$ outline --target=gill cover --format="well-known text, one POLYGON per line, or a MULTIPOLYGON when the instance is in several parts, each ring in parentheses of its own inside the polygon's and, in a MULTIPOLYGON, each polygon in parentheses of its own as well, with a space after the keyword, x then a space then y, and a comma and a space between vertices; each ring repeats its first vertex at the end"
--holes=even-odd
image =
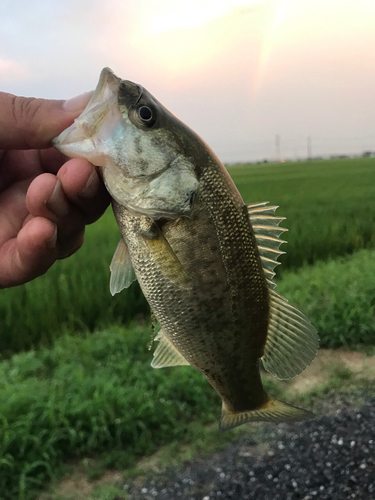
POLYGON ((135 214, 146 215, 153 219, 164 218, 176 218, 191 214, 193 203, 198 186, 194 165, 190 158, 186 157, 179 143, 175 130, 177 119, 173 116, 173 126, 170 125, 172 115, 148 92, 132 82, 119 79, 108 67, 102 70, 98 84, 86 108, 70 127, 53 140, 53 145, 67 156, 85 158, 101 169, 103 179, 110 194, 116 201, 135 214))

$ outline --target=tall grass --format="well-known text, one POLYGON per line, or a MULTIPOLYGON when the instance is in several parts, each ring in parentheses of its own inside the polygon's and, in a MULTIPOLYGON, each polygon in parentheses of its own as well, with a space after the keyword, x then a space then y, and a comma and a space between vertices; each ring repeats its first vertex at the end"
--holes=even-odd
POLYGON ((321 262, 313 266, 302 268, 297 273, 287 272, 277 288, 278 292, 285 295, 291 302, 296 304, 307 315, 319 332, 322 347, 334 348, 343 347, 354 349, 360 347, 375 345, 375 250, 361 250, 352 256, 341 258, 325 263, 321 262))
MULTIPOLYGON (((291 229, 284 235, 289 243, 281 248, 288 253, 281 257, 282 265, 277 268, 279 278, 286 269, 295 269, 305 263, 311 263, 350 253, 360 249, 375 246, 375 159, 352 159, 334 161, 306 162, 260 166, 249 165, 228 168, 247 203, 267 200, 280 206, 277 214, 288 217, 283 226, 291 229)), ((120 236, 112 214, 108 211, 101 220, 88 228, 85 243, 82 249, 69 259, 57 263, 46 275, 23 286, 0 291, 0 353, 4 356, 40 345, 49 345, 65 331, 82 332, 96 329, 114 323, 125 324, 136 316, 148 314, 148 307, 136 283, 129 289, 114 297, 109 294, 109 264, 120 236)))
POLYGON ((105 467, 125 468, 139 456, 150 453, 169 441, 186 437, 187 423, 197 418, 203 425, 220 415, 219 399, 200 373, 190 368, 154 370, 150 367, 151 353, 146 349, 150 333, 148 328, 136 327, 126 332, 118 327, 94 334, 88 339, 65 336, 56 341, 53 349, 43 349, 13 356, 11 360, 0 363, 0 500, 24 500, 32 498, 45 482, 55 477, 66 458, 98 455, 105 467))
MULTIPOLYGON (((67 335, 57 339, 51 349, 45 348, 15 355, 10 359, 0 363, 0 500, 29 500, 49 480, 59 475, 62 465, 68 458, 95 457, 106 467, 124 468, 132 464, 137 457, 151 453, 163 444, 181 440, 189 441, 198 427, 204 432, 204 425, 218 419, 220 414, 220 400, 201 373, 190 367, 179 367, 154 370, 150 367, 151 354, 147 349, 151 328, 138 326, 126 329, 114 327, 81 338, 67 335)), ((308 314, 321 334, 322 346, 334 347, 342 344, 351 347, 375 345, 375 251, 364 250, 351 257, 287 273, 277 290, 308 314)), ((282 388, 270 380, 265 387, 272 397, 282 397, 282 388)))
POLYGON ((111 211, 107 212, 98 223, 88 227, 86 234, 84 247, 69 259, 57 262, 45 275, 25 285, 0 291, 0 353, 6 358, 10 353, 29 349, 40 344, 49 345, 64 332, 85 332, 116 323, 125 324, 137 317, 149 315, 149 309, 137 283, 113 298, 109 291, 109 265, 120 236, 118 228, 111 211))

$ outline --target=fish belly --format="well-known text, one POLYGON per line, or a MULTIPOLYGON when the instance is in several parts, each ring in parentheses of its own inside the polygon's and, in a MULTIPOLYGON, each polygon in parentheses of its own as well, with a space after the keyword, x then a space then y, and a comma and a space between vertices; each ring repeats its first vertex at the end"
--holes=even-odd
POLYGON ((232 411, 252 410, 263 404, 267 398, 261 383, 258 363, 265 344, 269 312, 268 291, 246 213, 234 205, 233 214, 221 214, 221 218, 230 217, 231 225, 224 220, 217 223, 204 202, 198 198, 191 218, 182 218, 171 221, 155 221, 147 231, 147 218, 132 215, 123 207, 116 207, 117 219, 130 253, 131 259, 142 290, 164 333, 190 364, 201 371, 232 411), (175 260, 175 269, 168 263, 171 253, 175 260), (154 242, 162 240, 160 245, 154 242))

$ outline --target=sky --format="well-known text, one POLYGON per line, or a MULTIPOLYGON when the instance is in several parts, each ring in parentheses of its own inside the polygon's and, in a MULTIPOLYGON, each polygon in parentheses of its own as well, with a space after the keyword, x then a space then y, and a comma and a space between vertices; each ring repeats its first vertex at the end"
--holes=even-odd
POLYGON ((18 95, 52 98, 68 98, 95 88, 102 68, 108 66, 120 77, 140 84, 205 139, 224 162, 307 158, 309 141, 312 155, 358 154, 375 148, 375 0, 61 0, 57 2, 45 0, 0 0, 0 90, 18 95))

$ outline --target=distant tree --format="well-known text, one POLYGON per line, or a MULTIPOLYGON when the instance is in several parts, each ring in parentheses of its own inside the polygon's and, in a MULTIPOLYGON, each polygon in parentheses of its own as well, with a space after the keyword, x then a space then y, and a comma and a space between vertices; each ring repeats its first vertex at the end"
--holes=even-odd
POLYGON ((375 156, 375 152, 371 151, 365 151, 364 153, 363 151, 362 157, 367 158, 365 157, 370 157, 375 156))

